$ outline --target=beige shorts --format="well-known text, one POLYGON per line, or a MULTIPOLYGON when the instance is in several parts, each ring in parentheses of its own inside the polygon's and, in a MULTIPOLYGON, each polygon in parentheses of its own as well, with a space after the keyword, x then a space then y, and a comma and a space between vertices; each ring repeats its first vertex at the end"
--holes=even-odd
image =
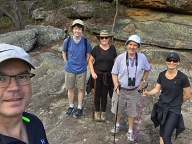
POLYGON ((140 94, 137 89, 133 90, 129 90, 121 89, 121 91, 119 95, 119 97, 115 91, 113 94, 112 100, 112 104, 111 111, 115 114, 116 114, 117 106, 118 101, 119 101, 118 108, 118 114, 122 114, 125 110, 126 108, 127 114, 128 116, 135 117, 138 115, 138 109, 140 94))
POLYGON ((82 73, 80 74, 76 74, 70 73, 65 71, 65 88, 67 89, 74 88, 76 85, 76 88, 81 89, 85 89, 86 79, 86 74, 87 72, 82 73))

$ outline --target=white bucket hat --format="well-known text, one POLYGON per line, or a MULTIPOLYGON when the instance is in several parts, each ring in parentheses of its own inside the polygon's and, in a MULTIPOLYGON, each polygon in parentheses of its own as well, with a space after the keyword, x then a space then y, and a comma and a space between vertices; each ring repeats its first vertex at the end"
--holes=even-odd
POLYGON ((141 46, 140 41, 140 37, 137 35, 131 35, 127 41, 126 41, 125 45, 128 45, 129 41, 133 41, 137 43, 138 43, 138 48, 142 47, 141 46))
POLYGON ((22 60, 26 62, 30 67, 31 68, 35 69, 35 68, 31 62, 30 61, 29 55, 21 48, 13 45, 2 43, 0 43, 0 63, 6 60, 10 59, 14 59, 14 58, 22 60))

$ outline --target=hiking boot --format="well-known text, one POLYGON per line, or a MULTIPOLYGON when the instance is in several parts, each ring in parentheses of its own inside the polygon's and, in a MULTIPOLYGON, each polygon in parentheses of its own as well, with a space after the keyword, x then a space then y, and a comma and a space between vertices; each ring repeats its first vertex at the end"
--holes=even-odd
POLYGON ((127 138, 128 143, 129 142, 133 142, 134 141, 133 134, 134 133, 128 133, 126 134, 127 138))
POLYGON ((79 109, 77 108, 75 113, 74 116, 76 118, 80 118, 81 117, 83 113, 83 109, 79 109))
POLYGON ((121 127, 116 127, 116 131, 115 128, 115 126, 111 131, 112 134, 115 134, 119 132, 120 128, 121 127))
POLYGON ((74 111, 74 108, 73 107, 69 107, 66 112, 66 115, 71 116, 74 111))
POLYGON ((95 112, 95 121, 100 121, 101 119, 101 113, 99 112, 95 112))
POLYGON ((106 119, 106 113, 105 112, 101 112, 101 121, 105 121, 106 119))

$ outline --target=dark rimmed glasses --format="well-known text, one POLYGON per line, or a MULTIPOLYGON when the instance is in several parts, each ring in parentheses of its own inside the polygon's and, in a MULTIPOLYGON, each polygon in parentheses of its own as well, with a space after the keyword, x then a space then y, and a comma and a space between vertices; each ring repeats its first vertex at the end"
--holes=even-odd
POLYGON ((166 60, 168 62, 178 63, 180 61, 178 59, 174 59, 171 58, 166 60))
POLYGON ((21 73, 23 74, 11 75, 1 75, 0 73, 0 88, 2 88, 7 87, 10 83, 12 77, 15 78, 16 82, 21 86, 23 86, 28 85, 32 83, 31 80, 31 78, 35 76, 35 74, 29 73, 21 73))
POLYGON ((100 39, 108 39, 110 37, 100 37, 100 39))

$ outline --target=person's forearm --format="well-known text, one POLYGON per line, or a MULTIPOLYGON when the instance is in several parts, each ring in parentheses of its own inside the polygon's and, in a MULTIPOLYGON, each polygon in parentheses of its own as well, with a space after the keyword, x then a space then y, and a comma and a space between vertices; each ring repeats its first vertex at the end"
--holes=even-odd
POLYGON ((183 98, 183 102, 187 101, 190 97, 184 95, 183 98))
POLYGON ((89 60, 89 66, 91 75, 92 74, 94 73, 94 70, 92 61, 89 60))
POLYGON ((119 84, 118 81, 118 76, 113 74, 112 73, 112 78, 115 90, 117 88, 119 84))
POLYGON ((158 93, 159 91, 155 89, 153 89, 146 94, 148 95, 154 95, 158 93))
POLYGON ((62 52, 62 56, 65 63, 66 60, 66 52, 62 52))
POLYGON ((86 53, 86 59, 88 65, 89 63, 90 54, 88 53, 86 53))
POLYGON ((158 93, 161 89, 161 85, 157 83, 155 87, 155 88, 152 89, 152 90, 145 93, 147 95, 154 95, 158 93))
POLYGON ((190 91, 190 87, 185 88, 182 90, 184 91, 183 94, 184 92, 183 98, 183 102, 188 101, 186 100, 190 99, 191 94, 190 93, 191 89, 190 91))
POLYGON ((141 81, 145 81, 147 78, 149 74, 149 71, 144 71, 143 75, 141 79, 141 81))

